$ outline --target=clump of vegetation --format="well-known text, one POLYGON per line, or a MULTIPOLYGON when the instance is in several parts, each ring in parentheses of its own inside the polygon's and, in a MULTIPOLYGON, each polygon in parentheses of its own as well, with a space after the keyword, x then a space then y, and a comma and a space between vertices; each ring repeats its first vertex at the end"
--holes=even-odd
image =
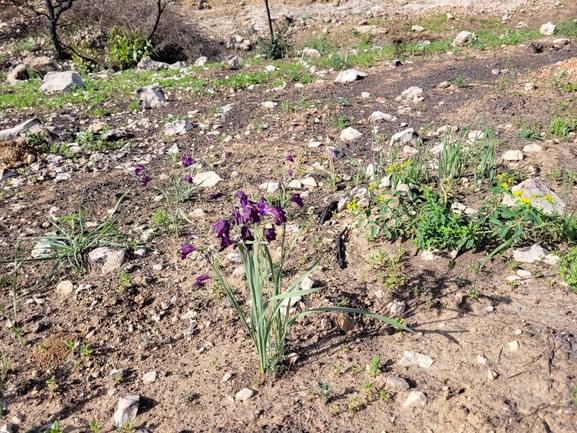
POLYGON ((571 288, 571 289, 577 293, 577 247, 575 247, 561 254, 560 253, 561 260, 559 261, 558 268, 559 272, 565 283, 567 283, 571 288))
POLYGON ((117 67, 121 69, 126 69, 133 68, 143 57, 151 54, 153 50, 153 46, 151 41, 145 37, 138 31, 129 32, 117 26, 112 29, 110 37, 110 44, 107 55, 111 62, 117 67))

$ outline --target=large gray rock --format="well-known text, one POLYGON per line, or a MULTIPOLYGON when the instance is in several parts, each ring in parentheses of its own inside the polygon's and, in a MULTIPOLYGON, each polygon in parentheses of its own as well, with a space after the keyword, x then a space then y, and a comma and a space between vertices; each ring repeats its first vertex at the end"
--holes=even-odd
POLYGON ((547 36, 551 36, 555 34, 556 30, 556 26, 550 22, 549 22, 545 24, 543 24, 540 28, 540 33, 543 35, 547 36))
POLYGON ((42 85, 40 86, 40 90, 48 94, 66 92, 70 92, 74 86, 82 88, 84 87, 84 83, 79 75, 73 71, 66 71, 64 72, 50 72, 45 75, 42 85))
POLYGON ((188 121, 184 120, 177 120, 172 122, 167 123, 164 127, 164 134, 168 136, 180 135, 184 134, 193 128, 193 127, 188 121))
POLYGON ((7 80, 9 84, 15 84, 20 81, 28 80, 32 76, 36 75, 43 77, 49 72, 58 71, 59 67, 54 59, 44 56, 39 57, 27 57, 24 61, 9 72, 7 76, 7 80))
POLYGON ((566 205, 560 198, 560 197, 548 188, 540 178, 530 178, 511 188, 512 193, 520 191, 521 195, 512 197, 506 194, 503 199, 503 204, 510 206, 514 205, 519 200, 522 198, 526 198, 532 201, 530 205, 550 215, 555 214, 560 215, 564 214, 566 205))
POLYGON ((466 44, 473 41, 476 38, 474 34, 470 32, 466 31, 461 31, 457 36, 453 42, 452 45, 454 47, 464 46, 466 44))
POLYGON ((103 275, 119 270, 125 259, 125 250, 118 250, 107 247, 100 247, 93 250, 88 254, 89 260, 99 268, 100 268, 103 275))
POLYGON ((305 47, 302 51, 303 56, 311 58, 319 58, 322 56, 321 55, 318 50, 311 48, 305 47))
POLYGON ((355 129, 351 127, 348 127, 343 130, 340 135, 340 139, 346 142, 353 141, 361 137, 362 133, 355 129))
POLYGON ((130 395, 125 397, 121 397, 119 400, 118 408, 114 415, 115 425, 119 428, 125 426, 127 422, 130 422, 135 419, 139 408, 140 399, 140 395, 130 395))
POLYGON ((165 96, 163 90, 156 83, 149 86, 142 87, 136 90, 136 94, 139 99, 140 103, 140 108, 145 109, 156 108, 164 106, 166 102, 165 96))
POLYGON ((137 65, 137 71, 157 71, 164 70, 168 69, 170 65, 166 63, 162 62, 155 61, 148 56, 144 56, 137 65))
POLYGON ((406 408, 417 407, 424 407, 427 403, 427 397, 422 392, 418 391, 410 391, 406 399, 402 406, 406 408))
POLYGON ((559 257, 551 254, 545 249, 538 244, 534 244, 531 246, 518 249, 513 252, 513 257, 515 261, 522 263, 532 263, 540 261, 552 265, 556 265, 559 260, 559 257))
POLYGON ((194 66, 202 67, 205 65, 208 60, 209 59, 205 56, 201 56, 194 62, 194 66))
POLYGON ((219 182, 224 180, 218 176, 218 174, 213 171, 207 171, 209 172, 200 173, 194 176, 193 181, 194 185, 199 185, 202 187, 211 187, 215 186, 219 182))
POLYGON ((33 127, 37 125, 41 125, 41 121, 37 118, 33 118, 22 123, 12 128, 0 131, 0 141, 12 140, 21 134, 27 131, 33 127))
POLYGON ((369 116, 368 120, 370 123, 389 122, 394 122, 398 119, 395 116, 385 113, 379 111, 375 111, 369 116))
POLYGON ((357 79, 361 79, 366 77, 369 75, 365 73, 354 69, 349 69, 347 70, 341 71, 338 75, 335 80, 335 83, 348 83, 356 81, 357 79))
POLYGON ((392 136, 390 140, 390 146, 398 142, 402 145, 406 145, 415 146, 419 137, 418 133, 411 128, 405 130, 397 133, 392 136))

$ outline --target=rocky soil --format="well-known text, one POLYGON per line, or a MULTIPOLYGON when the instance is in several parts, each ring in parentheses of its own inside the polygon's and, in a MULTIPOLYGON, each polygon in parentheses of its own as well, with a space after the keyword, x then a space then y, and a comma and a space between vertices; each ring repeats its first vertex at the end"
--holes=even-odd
MULTIPOLYGON (((4 432, 50 431, 56 420, 65 432, 89 432, 89 422, 97 421, 108 432, 133 422, 135 431, 150 432, 572 432, 577 424, 574 390, 577 383, 576 293, 561 281, 552 248, 565 249, 568 243, 534 245, 539 239, 502 251, 478 270, 490 249, 425 254, 410 240, 373 239, 347 201, 370 207, 373 188, 388 192, 390 185, 372 175, 380 165, 387 166, 390 149, 404 161, 414 157, 418 137, 434 146, 441 143, 449 125, 473 144, 489 126, 495 135, 497 172, 512 177, 513 184, 545 186, 554 206, 576 211, 577 138, 574 130, 561 137, 549 132, 552 119, 577 119, 577 44, 554 35, 492 51, 465 50, 354 67, 359 73, 314 67, 314 79, 307 83, 266 81, 240 86, 207 87, 196 93, 181 83, 193 78, 221 79, 252 73, 272 74, 277 67, 255 58, 208 67, 146 64, 160 71, 117 74, 102 72, 91 76, 49 75, 32 90, 19 82, 0 99, 0 251, 2 286, 0 304, 5 323, 0 332, 4 432), (368 317, 314 314, 296 322, 289 335, 286 362, 276 377, 261 374, 253 345, 227 299, 212 279, 196 284, 198 276, 212 273, 203 253, 196 251, 182 260, 182 243, 217 253, 219 243, 212 225, 229 214, 239 189, 253 198, 274 195, 279 183, 305 200, 303 209, 291 204, 288 237, 304 229, 285 267, 288 281, 319 258, 320 264, 311 277, 321 290, 296 302, 295 310, 342 304, 401 319, 414 333, 396 331, 368 317), (88 233, 114 218, 122 247, 91 248, 81 259, 86 267, 77 273, 66 260, 45 283, 54 261, 26 261, 13 273, 20 259, 40 258, 50 250, 37 239, 65 226, 80 211, 88 233), (180 156, 193 155, 199 192, 183 203, 184 219, 177 236, 159 218, 162 185, 183 172, 180 156), (31 92, 27 106, 16 108, 4 101, 24 90, 31 92), (88 100, 54 109, 49 105, 63 94, 88 100), (344 263, 337 260, 336 240, 346 227, 344 263), (318 213, 335 201, 341 205, 325 222, 318 213), (111 80, 127 79, 97 102, 111 80), (324 402, 321 384, 331 386, 328 401, 324 402), (380 370, 369 370, 377 356, 380 370), (562 173, 575 176, 563 184, 562 173)), ((273 11, 324 15, 330 7, 330 28, 355 25, 377 6, 373 1, 305 4, 295 1, 273 6, 273 11)), ((539 21, 539 25, 576 16, 576 5, 541 12, 529 3, 526 12, 503 11, 503 4, 474 2, 479 7, 539 21)), ((453 186, 462 209, 477 209, 487 200, 486 185, 476 189, 468 172, 453 186)), ((233 248, 221 252, 224 271, 240 294, 246 298, 246 283, 233 248)), ((219 31, 235 33, 256 16, 259 4, 247 0, 230 27, 219 31)), ((218 27, 217 10, 233 12, 232 4, 210 3, 214 8, 193 12, 207 26, 218 27)), ((398 13, 414 12, 399 2, 398 13)), ((421 2, 422 13, 434 4, 421 2)))

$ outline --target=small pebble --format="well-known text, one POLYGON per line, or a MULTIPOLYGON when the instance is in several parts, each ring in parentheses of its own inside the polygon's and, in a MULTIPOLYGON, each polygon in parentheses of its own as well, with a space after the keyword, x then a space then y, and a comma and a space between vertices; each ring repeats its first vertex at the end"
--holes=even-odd
POLYGON ((157 264, 153 265, 153 270, 157 271, 161 271, 163 268, 164 267, 160 264, 157 264))
POLYGON ((522 334, 522 330, 518 329, 516 329, 514 333, 516 334, 514 335, 518 335, 522 334))
POLYGON ((516 351, 519 349, 519 343, 516 341, 513 341, 509 342, 509 348, 511 352, 516 351))
POLYGON ((235 396, 237 400, 245 401, 249 399, 253 396, 255 392, 253 390, 246 388, 245 388, 237 392, 235 396))
POLYGON ((480 355, 477 355, 477 361, 479 364, 483 364, 483 365, 487 363, 488 360, 484 357, 480 355))

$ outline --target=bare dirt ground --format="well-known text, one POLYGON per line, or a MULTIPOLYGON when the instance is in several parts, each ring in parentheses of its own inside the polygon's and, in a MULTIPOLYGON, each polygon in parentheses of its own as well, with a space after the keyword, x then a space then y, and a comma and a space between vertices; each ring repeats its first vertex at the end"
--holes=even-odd
MULTIPOLYGON (((88 421, 99 420, 105 431, 115 431, 112 419, 120 395, 141 394, 138 426, 156 432, 577 432, 577 416, 572 390, 577 383, 577 295, 563 284, 555 268, 545 264, 520 264, 532 276, 511 286, 505 279, 515 273, 510 267, 511 250, 491 260, 479 274, 472 268, 486 256, 487 251, 469 251, 452 260, 421 261, 412 241, 367 240, 364 227, 357 228, 358 219, 346 209, 322 225, 309 216, 343 194, 330 184, 323 160, 327 139, 337 143, 348 156, 367 165, 372 159, 370 113, 377 110, 396 114, 399 122, 379 124, 379 132, 390 136, 401 129, 400 121, 419 131, 429 124, 481 128, 486 121, 498 134, 498 154, 532 143, 515 135, 519 129, 539 126, 544 133, 553 117, 577 118, 577 100, 561 86, 577 82, 577 46, 573 42, 561 49, 536 53, 526 44, 491 52, 472 51, 469 59, 445 54, 425 61, 417 56, 394 69, 380 64, 365 70, 369 77, 344 86, 332 83, 337 72, 331 71, 324 82, 271 92, 261 87, 201 100, 183 99, 164 108, 97 119, 81 119, 62 109, 51 121, 73 130, 99 119, 114 128, 146 115, 153 123, 198 110, 192 123, 222 123, 220 133, 234 138, 228 144, 195 129, 167 144, 159 126, 152 135, 141 132, 137 146, 118 160, 128 165, 155 154, 146 170, 155 178, 172 168, 159 151, 176 144, 183 154, 191 152, 218 173, 224 180, 185 205, 187 212, 202 210, 178 239, 159 230, 147 241, 144 257, 130 249, 124 266, 131 283, 123 283, 118 273, 102 276, 97 268, 78 275, 63 267, 46 286, 35 286, 49 269, 50 263, 25 264, 18 276, 16 298, 21 341, 5 325, 0 332, 0 346, 13 365, 3 385, 7 420, 20 413, 26 418, 15 432, 43 431, 40 427, 59 419, 66 432, 88 432, 88 421), (320 186, 308 190, 304 211, 294 214, 290 223, 307 226, 289 260, 288 275, 294 275, 320 257, 321 265, 312 276, 324 290, 303 299, 299 309, 341 303, 387 315, 390 301, 406 301, 404 323, 416 333, 394 332, 367 318, 355 317, 359 329, 344 333, 333 314, 312 315, 296 323, 289 337, 288 350, 300 356, 276 377, 261 375, 252 344, 232 310, 210 282, 193 288, 195 277, 210 270, 201 254, 180 260, 180 244, 195 234, 194 245, 211 246, 218 244, 211 226, 229 212, 235 191, 242 190, 257 198, 260 183, 277 180, 277 172, 286 170, 288 153, 296 157, 291 169, 312 174, 320 186), (366 263, 381 249, 393 256, 404 250, 395 272, 406 277, 394 290, 385 291, 379 268, 366 263), (338 143, 339 130, 331 120, 339 116, 351 117, 364 138, 352 144, 338 143), (425 100, 400 116, 396 99, 409 85, 422 87, 425 100), (347 268, 341 270, 335 261, 334 238, 346 227, 347 268), (423 353, 435 361, 428 368, 400 365, 405 350, 423 353), (389 389, 389 401, 378 399, 390 374, 407 379, 410 390, 389 389), (409 391, 423 392, 428 400, 424 407, 402 407, 409 391), (67 350, 66 340, 92 346, 89 358, 67 350), (318 397, 318 383, 328 383, 334 391, 328 405, 318 397), (372 378, 365 368, 376 355, 381 358, 381 373, 372 378), (213 108, 233 104, 225 122, 217 122, 213 108), (58 282, 72 280, 75 291, 64 296, 55 291, 58 282), (244 403, 233 398, 241 388, 252 388, 257 394, 244 403), (283 109, 282 101, 298 103, 306 97, 308 108, 291 111, 283 109), (143 384, 144 373, 157 371, 156 381, 143 384), (360 396, 361 408, 352 414, 347 407, 360 396), (120 368, 125 372, 117 384, 109 373, 120 368), (269 100, 279 103, 274 109, 263 109, 260 103, 269 100), (52 376, 58 388, 51 393, 46 385, 52 376), (361 390, 368 380, 372 385, 371 397, 361 390), (209 202, 209 193, 221 192, 224 196, 209 202), (310 139, 324 143, 316 149, 308 146, 310 139), (461 304, 454 300, 461 293, 469 293, 461 304), (527 82, 534 83, 535 90, 524 90, 527 82), (509 349, 512 341, 518 342, 518 350, 509 349), (451 86, 438 88, 443 80, 451 86)), ((103 222, 123 192, 130 190, 119 229, 136 242, 152 225, 154 194, 150 188, 135 188, 135 179, 125 171, 113 169, 76 171, 69 182, 46 181, 13 189, 3 180, 6 193, 0 202, 0 258, 11 257, 22 238, 47 232, 48 221, 77 211, 81 202, 90 222, 103 222)), ((514 169, 501 164, 500 170, 541 176, 552 190, 562 195, 562 186, 552 174, 558 169, 577 171, 577 142, 574 135, 568 141, 545 138, 543 152, 529 155, 514 169)), ((338 168, 347 189, 359 168, 345 161, 338 168)), ((3 287, 0 304, 10 319, 13 307, 12 287, 3 287)), ((463 203, 476 206, 486 198, 460 190, 463 203)), ((12 125, 29 118, 31 111, 7 114, 12 125)), ((574 186, 566 202, 571 211, 577 206, 574 186)), ((44 119, 49 114, 38 108, 31 113, 44 119)), ((242 291, 243 278, 233 277, 234 285, 242 291)), ((235 71, 207 71, 225 77, 235 71)), ((225 262, 229 275, 237 265, 225 262)), ((576 7, 562 13, 575 15, 576 7)))

